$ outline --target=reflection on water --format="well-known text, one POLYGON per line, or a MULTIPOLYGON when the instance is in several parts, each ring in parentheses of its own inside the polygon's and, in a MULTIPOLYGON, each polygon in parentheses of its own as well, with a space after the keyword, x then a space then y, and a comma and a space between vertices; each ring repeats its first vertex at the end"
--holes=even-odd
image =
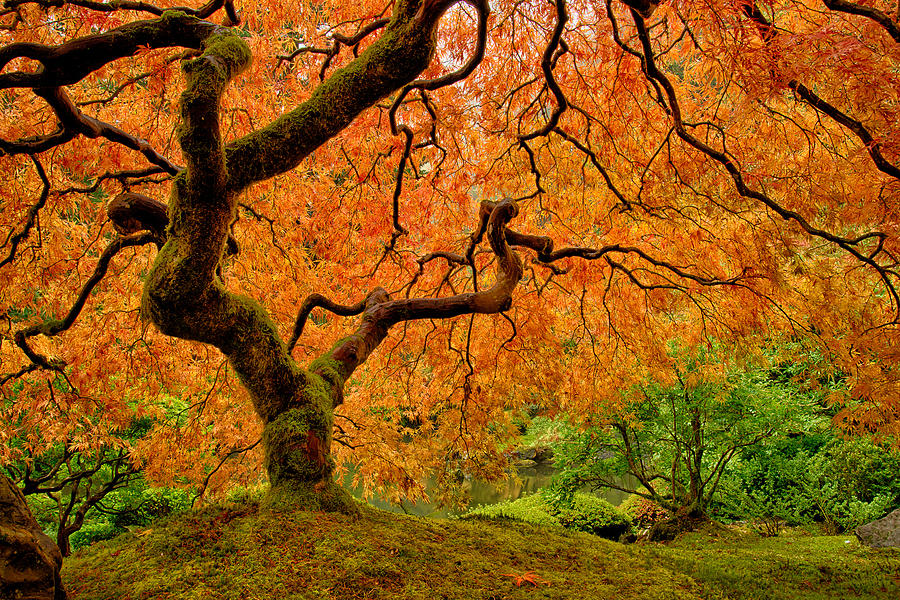
MULTIPOLYGON (((540 463, 534 466, 517 468, 517 477, 510 477, 504 481, 490 483, 474 480, 465 480, 462 487, 468 491, 470 499, 469 507, 493 504, 506 500, 513 500, 525 495, 533 494, 549 484, 555 470, 551 463, 540 463)), ((375 495, 367 500, 371 505, 384 510, 415 515, 442 518, 466 512, 467 508, 459 509, 439 508, 431 503, 422 502, 414 503, 405 501, 399 506, 375 495)), ((614 505, 619 505, 628 495, 617 490, 599 490, 590 492, 605 499, 614 505)), ((348 474, 343 485, 356 496, 360 497, 359 491, 350 487, 347 482, 352 481, 352 474, 348 474)), ((430 481, 426 485, 426 491, 430 493, 434 488, 434 483, 430 481)))

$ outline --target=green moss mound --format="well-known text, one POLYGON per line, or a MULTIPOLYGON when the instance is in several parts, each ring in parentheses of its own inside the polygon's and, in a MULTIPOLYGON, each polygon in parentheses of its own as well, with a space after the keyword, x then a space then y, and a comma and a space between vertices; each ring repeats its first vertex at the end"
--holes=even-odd
POLYGON ((616 540, 624 534, 630 532, 632 525, 628 516, 605 500, 588 494, 576 493, 568 507, 556 507, 549 503, 541 493, 474 509, 465 514, 462 518, 507 519, 545 526, 558 526, 595 535, 609 539, 616 540))
POLYGON ((386 513, 360 504, 360 516, 266 507, 264 494, 246 494, 219 505, 170 517, 149 528, 96 544, 77 553, 64 565, 63 578, 72 600, 304 599, 457 599, 464 600, 575 599, 695 600, 703 598, 790 598, 795 599, 896 598, 900 592, 900 552, 864 550, 848 538, 761 538, 743 532, 730 537, 717 533, 691 535, 668 546, 653 544, 628 546, 555 526, 548 528, 514 521, 436 520, 386 513))

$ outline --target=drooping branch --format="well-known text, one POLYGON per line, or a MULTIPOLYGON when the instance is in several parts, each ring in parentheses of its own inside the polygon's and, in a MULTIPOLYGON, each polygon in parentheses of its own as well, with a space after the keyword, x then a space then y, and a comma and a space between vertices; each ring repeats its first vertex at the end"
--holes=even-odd
POLYGON ((890 297, 897 312, 895 319, 900 319, 900 295, 892 279, 900 279, 900 275, 889 266, 884 266, 875 260, 879 252, 868 253, 859 246, 864 242, 874 240, 881 246, 881 242, 886 236, 881 232, 873 232, 852 236, 842 236, 814 226, 798 212, 786 208, 766 194, 747 185, 741 170, 734 160, 727 152, 715 149, 688 131, 682 118, 679 101, 674 87, 669 79, 657 66, 652 48, 650 36, 643 18, 633 9, 631 15, 636 27, 642 50, 646 76, 657 83, 664 92, 670 108, 670 112, 676 134, 690 146, 722 165, 733 180, 737 191, 743 197, 759 202, 787 221, 795 223, 810 236, 817 237, 836 245, 862 263, 868 265, 878 273, 890 297))
POLYGON ((248 452, 258 446, 263 440, 258 438, 255 442, 246 447, 233 449, 226 453, 220 460, 217 466, 212 469, 206 476, 194 496, 192 503, 192 507, 198 499, 202 498, 206 491, 213 476, 221 469, 225 462, 234 456, 248 452))
POLYGON ((113 125, 84 114, 70 99, 62 86, 73 84, 109 63, 133 54, 141 47, 157 48, 177 46, 196 49, 220 27, 181 12, 167 11, 157 20, 130 23, 103 33, 80 37, 58 46, 49 46, 32 43, 15 43, 0 48, 0 70, 16 58, 24 58, 41 62, 41 68, 37 70, 22 70, 0 74, 0 89, 12 87, 29 87, 49 104, 60 123, 59 129, 51 134, 24 138, 14 141, 0 140, 0 154, 38 153, 66 143, 79 135, 94 138, 102 137, 140 152, 152 163, 171 175, 177 173, 179 168, 149 145, 147 141, 132 135, 113 125))
POLYGON ((395 180, 395 186, 392 198, 392 223, 394 231, 392 237, 391 248, 399 236, 408 233, 406 229, 400 224, 400 199, 402 191, 403 180, 407 162, 410 161, 410 156, 412 147, 413 135, 412 131, 408 127, 404 126, 400 129, 404 136, 405 140, 403 152, 397 168, 397 172, 395 180))
POLYGON ((623 209, 627 210, 631 208, 631 203, 623 194, 614 183, 606 168, 600 163, 596 153, 583 143, 557 126, 553 131, 576 148, 587 156, 591 163, 603 178, 608 188, 616 197, 622 205, 623 209))
POLYGON ((890 16, 882 11, 874 7, 862 5, 848 0, 823 0, 825 6, 831 10, 864 17, 873 21, 881 25, 894 40, 895 42, 900 43, 900 28, 895 20, 890 16))
MULTIPOLYGON (((797 96, 821 113, 826 115, 855 134, 863 144, 878 169, 884 173, 900 180, 900 168, 889 162, 881 152, 882 144, 874 139, 871 133, 862 123, 843 112, 822 98, 808 87, 796 80, 790 80, 787 85, 797 96)), ((775 27, 769 22, 755 3, 751 1, 742 7, 743 12, 751 21, 755 23, 761 35, 766 43, 774 39, 778 33, 775 27)), ((841 4, 843 0, 833 0, 841 4)))
POLYGON ((512 246, 529 248, 536 253, 536 260, 542 264, 549 264, 567 258, 577 258, 587 260, 596 260, 604 257, 612 266, 624 272, 631 272, 627 268, 611 259, 610 255, 617 254, 625 255, 630 254, 636 255, 645 262, 659 268, 664 269, 676 276, 706 286, 737 285, 751 278, 746 271, 730 277, 715 277, 696 274, 670 262, 654 257, 638 247, 617 244, 607 245, 599 248, 581 247, 566 247, 554 251, 554 241, 550 237, 519 233, 508 229, 506 233, 506 241, 512 246))

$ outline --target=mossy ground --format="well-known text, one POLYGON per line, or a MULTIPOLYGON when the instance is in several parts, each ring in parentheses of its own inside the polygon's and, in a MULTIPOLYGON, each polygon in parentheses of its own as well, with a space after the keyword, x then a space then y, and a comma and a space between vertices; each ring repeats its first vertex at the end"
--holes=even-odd
POLYGON ((670 545, 623 545, 588 535, 511 522, 437 520, 398 515, 363 507, 361 517, 260 507, 258 502, 245 500, 173 517, 149 530, 99 543, 69 558, 62 574, 72 600, 187 599, 480 599, 485 600, 551 598, 565 599, 828 598, 900 598, 900 551, 869 551, 846 537, 787 536, 771 539, 727 529, 687 535, 670 545), (514 576, 531 571, 551 585, 516 585, 514 576))

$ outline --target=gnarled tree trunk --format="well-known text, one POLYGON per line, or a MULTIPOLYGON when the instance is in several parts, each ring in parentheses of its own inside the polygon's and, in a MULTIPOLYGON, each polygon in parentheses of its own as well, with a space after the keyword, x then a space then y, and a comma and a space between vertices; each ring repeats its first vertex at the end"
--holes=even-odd
MULTIPOLYGON (((145 284, 142 312, 165 334, 210 344, 221 350, 251 394, 257 412, 265 424, 263 437, 266 465, 274 495, 288 493, 310 508, 354 511, 356 505, 332 480, 332 409, 341 402, 343 385, 351 373, 384 338, 390 325, 409 318, 394 309, 382 311, 387 294, 363 318, 363 333, 339 345, 306 370, 296 364, 264 309, 254 300, 226 291, 216 273, 236 211, 237 195, 253 183, 295 168, 307 155, 350 124, 364 110, 414 79, 429 63, 434 52, 436 26, 445 9, 457 0, 400 0, 382 35, 359 57, 326 80, 305 103, 266 126, 224 147, 219 126, 219 100, 229 81, 249 65, 252 56, 243 40, 226 28, 208 28, 200 56, 183 64, 188 83, 181 99, 181 123, 177 131, 187 167, 176 176, 168 206, 169 215, 166 241, 145 284)), ((469 311, 470 299, 452 311, 454 315, 469 311)))

